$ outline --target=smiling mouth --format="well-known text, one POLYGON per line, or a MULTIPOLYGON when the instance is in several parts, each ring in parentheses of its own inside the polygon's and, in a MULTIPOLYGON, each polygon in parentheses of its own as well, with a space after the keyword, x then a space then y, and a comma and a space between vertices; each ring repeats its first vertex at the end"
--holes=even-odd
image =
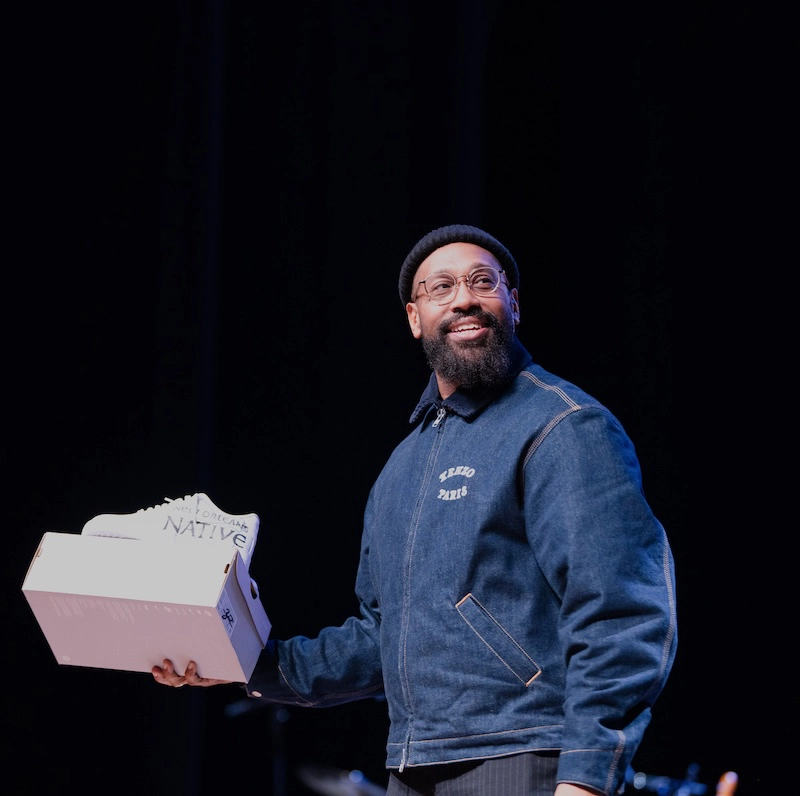
POLYGON ((468 332, 472 332, 480 330, 485 328, 482 324, 474 323, 467 325, 462 325, 454 326, 448 329, 448 334, 454 334, 468 332))

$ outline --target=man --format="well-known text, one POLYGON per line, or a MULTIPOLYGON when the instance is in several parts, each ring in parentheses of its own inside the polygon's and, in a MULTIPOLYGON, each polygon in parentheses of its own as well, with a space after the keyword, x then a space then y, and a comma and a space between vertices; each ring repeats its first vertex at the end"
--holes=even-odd
MULTIPOLYGON (((572 796, 621 793, 625 775, 673 663, 677 644, 672 555, 664 531, 645 500, 634 446, 615 417, 592 397, 535 364, 515 335, 520 318, 518 266, 508 249, 489 233, 472 226, 452 225, 429 232, 412 249, 401 268, 399 288, 413 336, 421 341, 433 375, 411 418, 412 430, 393 453, 372 488, 366 508, 356 589, 361 613, 311 639, 270 640, 246 689, 256 699, 318 708, 385 694, 390 720, 387 748, 388 795, 572 796)), ((168 661, 153 670, 156 681, 170 685, 211 685, 192 663, 181 676, 168 661)))

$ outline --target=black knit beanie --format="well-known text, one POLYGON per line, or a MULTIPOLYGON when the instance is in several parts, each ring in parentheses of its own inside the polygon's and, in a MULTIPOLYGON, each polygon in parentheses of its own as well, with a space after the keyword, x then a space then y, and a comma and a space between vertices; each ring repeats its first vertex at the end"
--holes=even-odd
POLYGON ((401 268, 399 280, 399 292, 403 307, 412 300, 414 275, 422 262, 435 250, 450 243, 463 242, 477 245, 487 250, 496 257, 504 270, 511 288, 519 287, 519 273, 515 260, 507 248, 490 234, 474 226, 466 225, 450 225, 438 228, 428 233, 416 243, 406 258, 401 268))

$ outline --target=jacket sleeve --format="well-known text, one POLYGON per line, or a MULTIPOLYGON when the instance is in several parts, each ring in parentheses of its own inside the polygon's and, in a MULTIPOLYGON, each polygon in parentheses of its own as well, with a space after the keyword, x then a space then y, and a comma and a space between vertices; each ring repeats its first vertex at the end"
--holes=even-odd
POLYGON ((328 707, 364 698, 374 698, 383 696, 383 685, 380 649, 380 618, 376 599, 367 595, 371 592, 368 572, 369 545, 363 539, 357 586, 361 616, 350 616, 341 626, 325 627, 315 639, 299 636, 284 640, 269 640, 245 689, 250 696, 262 698, 267 701, 306 707, 328 707))
POLYGON ((627 769, 650 721, 651 707, 664 686, 675 656, 677 640, 673 558, 664 530, 644 497, 640 468, 633 445, 615 417, 600 406, 570 412, 551 428, 527 463, 524 476, 528 537, 543 571, 560 603, 559 639, 566 671, 564 740, 559 766, 559 781, 586 785, 608 794, 621 791, 627 769))

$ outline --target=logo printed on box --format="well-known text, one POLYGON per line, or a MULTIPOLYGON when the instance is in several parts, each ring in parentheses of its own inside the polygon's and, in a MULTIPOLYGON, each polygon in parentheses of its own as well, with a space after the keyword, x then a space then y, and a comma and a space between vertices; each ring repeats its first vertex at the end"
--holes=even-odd
POLYGON ((223 624, 229 637, 231 637, 236 624, 236 615, 227 593, 224 593, 217 607, 219 615, 223 621, 223 624))

